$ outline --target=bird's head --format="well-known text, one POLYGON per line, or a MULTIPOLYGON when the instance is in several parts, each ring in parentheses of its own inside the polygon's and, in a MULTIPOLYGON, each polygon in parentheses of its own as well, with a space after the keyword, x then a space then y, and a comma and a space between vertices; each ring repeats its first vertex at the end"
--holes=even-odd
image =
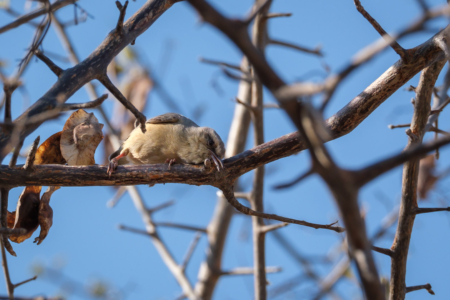
POLYGON ((207 155, 211 161, 213 161, 218 169, 223 168, 222 160, 225 154, 225 149, 224 144, 220 137, 212 128, 205 127, 200 128, 200 133, 199 140, 201 144, 205 146, 207 155))

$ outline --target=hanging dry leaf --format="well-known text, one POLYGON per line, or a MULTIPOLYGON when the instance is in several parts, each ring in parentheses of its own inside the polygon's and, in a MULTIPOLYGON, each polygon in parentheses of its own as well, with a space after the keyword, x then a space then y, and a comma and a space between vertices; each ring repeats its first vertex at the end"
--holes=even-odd
POLYGON ((61 136, 62 132, 59 132, 49 137, 46 141, 41 144, 37 150, 34 163, 35 165, 46 164, 65 164, 66 160, 63 157, 61 152, 60 145, 61 136))
POLYGON ((88 114, 84 110, 80 109, 71 115, 64 126, 61 137, 61 151, 62 155, 69 165, 90 165, 95 164, 94 154, 97 147, 103 138, 102 129, 104 125, 99 123, 93 113, 88 114))
POLYGON ((424 158, 420 160, 419 171, 418 184, 417 188, 420 199, 426 199, 428 193, 433 187, 438 178, 435 174, 435 155, 429 155, 424 158))
POLYGON ((40 226, 40 233, 39 237, 36 237, 34 241, 38 245, 45 239, 53 223, 53 211, 49 204, 51 196, 52 196, 53 192, 60 188, 56 186, 50 186, 44 194, 42 195, 39 206, 38 222, 40 226))
POLYGON ((10 214, 8 224, 12 223, 11 222, 11 218, 15 213, 14 229, 23 228, 27 230, 26 234, 10 234, 9 239, 14 242, 20 243, 29 238, 37 228, 39 224, 38 221, 40 198, 41 186, 27 186, 24 190, 20 196, 17 204, 16 211, 10 214))

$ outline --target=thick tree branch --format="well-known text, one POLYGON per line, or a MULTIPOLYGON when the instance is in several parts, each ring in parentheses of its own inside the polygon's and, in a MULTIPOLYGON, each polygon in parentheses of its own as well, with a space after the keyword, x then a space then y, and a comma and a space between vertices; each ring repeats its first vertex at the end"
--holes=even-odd
MULTIPOLYGON (((412 231, 414 223, 415 215, 412 211, 417 207, 417 190, 419 163, 419 159, 415 159, 404 163, 402 183, 402 199, 399 214, 399 221, 394 241, 391 248, 393 252, 391 263, 390 300, 403 300, 405 297, 406 285, 405 281, 406 275, 407 259, 412 231)), ((405 149, 407 151, 416 147, 421 144, 424 135, 426 131, 426 126, 430 112, 430 104, 434 86, 439 74, 446 61, 439 61, 423 70, 416 91, 416 101, 412 120, 410 130, 417 138, 414 139, 410 138, 405 149)))

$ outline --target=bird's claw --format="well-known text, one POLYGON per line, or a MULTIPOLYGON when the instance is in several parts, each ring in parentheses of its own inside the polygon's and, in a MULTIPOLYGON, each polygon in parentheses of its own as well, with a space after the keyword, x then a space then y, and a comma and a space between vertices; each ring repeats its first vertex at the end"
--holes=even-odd
POLYGON ((166 159, 165 163, 168 163, 168 170, 172 169, 171 168, 171 165, 175 163, 176 160, 174 159, 166 159))
POLYGON ((107 171, 107 175, 108 174, 110 178, 112 174, 112 172, 113 174, 118 165, 118 160, 115 158, 113 158, 109 163, 107 171))
MULTIPOLYGON (((214 152, 210 150, 210 157, 211 159, 214 163, 218 172, 221 172, 224 168, 224 166, 221 159, 217 157, 217 156, 214 152)), ((206 164, 206 159, 205 161, 205 166, 206 164)))

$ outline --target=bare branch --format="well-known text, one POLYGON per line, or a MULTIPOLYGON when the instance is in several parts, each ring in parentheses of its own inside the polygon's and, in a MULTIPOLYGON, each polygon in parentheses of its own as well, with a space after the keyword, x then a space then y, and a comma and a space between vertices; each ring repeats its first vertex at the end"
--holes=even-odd
POLYGON ((321 47, 319 46, 313 49, 308 48, 290 43, 281 41, 280 40, 270 39, 269 42, 269 44, 287 47, 290 48, 303 52, 313 54, 322 57, 323 55, 321 51, 321 47))
POLYGON ((17 163, 17 159, 20 154, 20 152, 23 146, 24 140, 20 141, 18 145, 14 148, 13 154, 10 161, 9 166, 11 168, 15 167, 16 163, 17 163))
POLYGON ((88 109, 95 108, 99 106, 108 98, 108 94, 105 94, 100 97, 92 101, 84 103, 67 103, 63 104, 57 108, 61 110, 62 111, 74 110, 83 109, 88 109))
POLYGON ((142 132, 144 133, 146 132, 145 121, 146 123, 146 118, 142 113, 137 110, 135 106, 126 99, 120 91, 110 80, 106 74, 102 74, 98 79, 114 96, 114 97, 122 103, 136 118, 138 122, 138 125, 140 125, 142 132))
POLYGON ((449 211, 450 211, 450 207, 445 207, 443 208, 415 208, 413 211, 413 213, 417 215, 418 214, 430 213, 434 212, 449 211))
POLYGON ((50 68, 50 69, 57 77, 61 77, 64 71, 64 70, 55 64, 46 56, 39 50, 35 50, 35 55, 50 68))
POLYGON ((116 5, 120 12, 119 18, 116 27, 116 32, 120 34, 122 34, 123 28, 123 24, 126 12, 127 7, 129 2, 127 0, 123 6, 122 5, 119 1, 115 1, 116 5))
POLYGON ((40 16, 46 14, 50 11, 51 12, 53 12, 59 9, 68 5, 73 4, 79 0, 60 0, 50 5, 49 11, 44 7, 36 10, 17 19, 9 24, 4 26, 0 28, 0 34, 17 27, 23 24, 27 23, 31 20, 40 16))
POLYGON ((175 204, 175 200, 172 200, 168 201, 152 208, 146 210, 151 214, 173 205, 175 204))
POLYGON ((410 287, 406 287, 406 293, 407 293, 423 289, 426 289, 430 295, 435 295, 434 291, 432 289, 431 285, 428 283, 424 285, 412 286, 410 287))
POLYGON ((354 0, 354 2, 358 11, 364 16, 374 28, 391 46, 396 53, 403 59, 407 59, 407 52, 397 43, 395 39, 390 36, 380 25, 375 19, 373 19, 371 15, 364 9, 359 0, 354 0))
POLYGON ((282 17, 288 17, 292 16, 292 13, 269 13, 264 16, 262 16, 266 19, 282 17))
POLYGON ((34 169, 34 163, 35 157, 38 147, 40 140, 40 136, 38 136, 33 143, 26 160, 26 162, 24 166, 24 169, 28 172, 32 172, 34 169))
POLYGON ((5 96, 5 104, 4 121, 5 123, 10 122, 11 122, 12 118, 11 111, 11 100, 12 94, 17 87, 19 86, 19 82, 15 81, 16 82, 9 83, 8 80, 4 80, 3 83, 4 84, 3 88, 5 96))
POLYGON ((240 66, 231 64, 229 63, 219 61, 215 60, 208 59, 201 57, 200 56, 199 61, 207 64, 216 65, 233 69, 239 71, 244 72, 248 72, 248 70, 242 70, 240 66))
MULTIPOLYGON (((254 273, 254 268, 248 267, 239 267, 241 268, 237 268, 227 271, 220 271, 220 275, 224 276, 225 275, 253 275, 254 273)), ((282 271, 282 268, 280 267, 266 267, 265 273, 277 273, 282 271)))
POLYGON ((384 254, 388 256, 392 257, 394 256, 394 252, 390 249, 377 247, 376 246, 372 246, 372 250, 382 254, 384 254))
POLYGON ((106 204, 108 208, 112 208, 115 207, 120 200, 123 196, 127 190, 127 188, 123 186, 122 186, 120 187, 119 187, 114 195, 111 199, 107 201, 107 204, 106 204))
POLYGON ((185 230, 194 231, 198 232, 207 233, 207 229, 205 228, 187 225, 174 223, 168 222, 154 222, 154 224, 155 226, 168 227, 180 229, 185 230))
POLYGON ((189 247, 182 262, 181 267, 182 272, 184 273, 188 264, 197 245, 201 237, 201 233, 197 233, 194 238, 189 247))
POLYGON ((274 189, 282 189, 290 187, 298 183, 304 179, 315 173, 316 172, 312 169, 311 169, 306 172, 302 174, 297 178, 290 182, 274 186, 274 189))
POLYGON ((231 191, 229 187, 221 187, 221 191, 222 190, 229 203, 239 211, 247 215, 254 216, 267 219, 276 220, 283 222, 295 224, 313 228, 318 229, 325 229, 332 230, 339 233, 346 231, 344 228, 338 226, 334 226, 337 222, 326 225, 311 223, 305 221, 297 220, 280 216, 273 214, 269 214, 256 211, 244 206, 237 201, 235 197, 233 192, 231 191))
POLYGON ((268 233, 268 232, 276 230, 280 228, 286 227, 290 223, 277 223, 279 224, 266 225, 261 228, 262 233, 268 233))
POLYGON ((14 288, 16 288, 22 285, 31 281, 33 281, 37 279, 37 276, 35 276, 31 278, 18 283, 14 284, 14 288))
POLYGON ((410 127, 411 124, 400 124, 398 125, 388 125, 388 127, 389 129, 402 128, 410 127))

